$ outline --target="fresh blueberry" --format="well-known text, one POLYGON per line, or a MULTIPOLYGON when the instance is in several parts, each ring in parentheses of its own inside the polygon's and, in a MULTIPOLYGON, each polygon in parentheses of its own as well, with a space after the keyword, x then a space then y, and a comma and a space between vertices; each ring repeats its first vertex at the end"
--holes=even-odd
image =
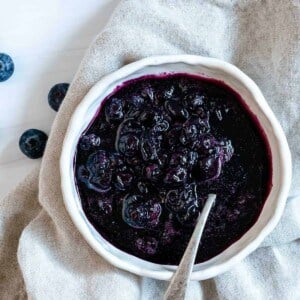
POLYGON ((44 152, 47 140, 47 136, 44 132, 37 129, 27 129, 21 136, 19 140, 19 146, 21 150, 24 154, 30 158, 34 159, 42 157, 44 152))
POLYGON ((121 99, 116 98, 112 98, 107 104, 106 102, 105 110, 106 120, 109 122, 119 121, 123 119, 124 115, 123 107, 123 103, 121 99))
POLYGON ((84 135, 81 137, 79 145, 82 150, 87 151, 93 148, 96 148, 100 146, 101 141, 100 137, 94 134, 87 134, 89 135, 84 135))
POLYGON ((158 246, 158 241, 153 237, 140 237, 135 241, 135 245, 138 250, 143 253, 147 255, 153 255, 157 252, 158 246))
POLYGON ((134 228, 143 229, 149 229, 154 227, 158 225, 160 216, 162 211, 161 205, 154 199, 152 199, 145 201, 142 196, 134 195, 128 195, 123 201, 122 216, 125 223, 134 228))
POLYGON ((58 111, 61 104, 64 99, 69 87, 69 84, 67 83, 57 83, 59 84, 55 84, 50 90, 48 94, 48 102, 50 106, 53 110, 58 111))
POLYGON ((9 55, 2 53, 0 53, 0 82, 2 82, 8 80, 12 75, 14 71, 14 64, 12 59, 9 55))

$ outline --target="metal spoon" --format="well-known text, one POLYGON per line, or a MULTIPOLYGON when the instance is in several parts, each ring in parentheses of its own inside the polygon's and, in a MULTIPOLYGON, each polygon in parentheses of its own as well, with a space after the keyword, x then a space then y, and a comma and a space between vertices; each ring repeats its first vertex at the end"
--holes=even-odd
POLYGON ((164 300, 182 300, 185 298, 185 294, 192 270, 197 252, 200 240, 207 220, 208 216, 216 198, 216 194, 209 194, 203 209, 201 213, 199 214, 196 226, 186 249, 179 265, 176 271, 172 277, 170 283, 166 292, 164 296, 164 300))

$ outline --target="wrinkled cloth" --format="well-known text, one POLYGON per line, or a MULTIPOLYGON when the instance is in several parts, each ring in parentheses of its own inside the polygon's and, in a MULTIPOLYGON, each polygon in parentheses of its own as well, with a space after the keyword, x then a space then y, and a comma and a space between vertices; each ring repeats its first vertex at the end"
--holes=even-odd
POLYGON ((113 267, 91 249, 74 226, 64 207, 60 185, 59 161, 63 139, 72 113, 91 87, 105 75, 132 61, 152 55, 177 54, 195 54, 218 58, 235 64, 258 84, 285 131, 293 157, 293 183, 284 213, 279 224, 258 249, 229 271, 212 279, 199 282, 190 282, 187 299, 300 299, 300 145, 300 75, 299 43, 300 23, 300 0, 193 0, 189 1, 179 0, 128 0, 121 2, 104 30, 96 37, 81 63, 52 127, 47 146, 40 169, 36 169, 6 197, 0 201, 0 299, 7 299, 118 299, 161 299, 168 283, 140 277, 113 267))

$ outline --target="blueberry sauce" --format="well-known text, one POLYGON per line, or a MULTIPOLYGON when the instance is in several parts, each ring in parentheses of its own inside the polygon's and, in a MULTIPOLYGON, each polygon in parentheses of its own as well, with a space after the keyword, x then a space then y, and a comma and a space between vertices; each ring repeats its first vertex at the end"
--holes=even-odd
POLYGON ((219 81, 198 76, 185 74, 166 74, 141 77, 127 82, 116 88, 110 95, 106 97, 94 118, 79 140, 74 161, 74 169, 77 187, 86 216, 100 234, 116 247, 128 253, 155 263, 166 264, 178 264, 189 240, 197 217, 209 193, 217 193, 216 203, 210 214, 196 259, 197 263, 205 261, 217 255, 241 237, 256 221, 262 209, 272 184, 271 154, 265 135, 255 116, 251 113, 239 95, 225 84, 219 81))

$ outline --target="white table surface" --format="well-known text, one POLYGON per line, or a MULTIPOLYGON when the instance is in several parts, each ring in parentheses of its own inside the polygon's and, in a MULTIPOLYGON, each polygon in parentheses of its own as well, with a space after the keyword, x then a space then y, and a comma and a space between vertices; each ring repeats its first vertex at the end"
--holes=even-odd
POLYGON ((8 81, 0 83, 0 199, 23 178, 35 166, 40 164, 40 159, 32 160, 24 156, 20 151, 18 145, 19 136, 27 129, 32 128, 41 129, 48 134, 55 115, 54 111, 49 107, 47 100, 48 91, 55 83, 71 81, 86 50, 93 39, 101 30, 108 20, 119 0, 91 0, 87 1, 77 0, 45 0, 41 1, 35 0, 13 0, 3 2, 1 6, 0 29, 0 51, 11 55, 15 64, 15 71, 13 75, 8 81))

